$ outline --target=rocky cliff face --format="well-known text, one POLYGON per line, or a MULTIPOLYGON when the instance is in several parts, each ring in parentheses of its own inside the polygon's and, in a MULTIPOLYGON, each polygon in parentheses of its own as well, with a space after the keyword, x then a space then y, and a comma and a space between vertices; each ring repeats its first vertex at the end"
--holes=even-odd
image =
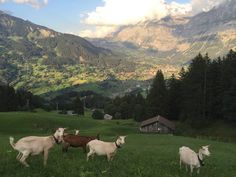
POLYGON ((158 51, 157 58, 166 58, 172 60, 179 60, 180 62, 184 62, 192 58, 200 52, 203 53, 208 53, 212 57, 216 57, 221 56, 228 52, 231 49, 236 49, 236 0, 229 0, 219 6, 214 8, 207 12, 203 12, 194 16, 174 16, 176 17, 169 16, 159 20, 151 20, 139 23, 135 25, 124 26, 114 33, 109 36, 109 40, 116 41, 129 42, 134 44, 141 48, 148 49, 154 49, 158 51))

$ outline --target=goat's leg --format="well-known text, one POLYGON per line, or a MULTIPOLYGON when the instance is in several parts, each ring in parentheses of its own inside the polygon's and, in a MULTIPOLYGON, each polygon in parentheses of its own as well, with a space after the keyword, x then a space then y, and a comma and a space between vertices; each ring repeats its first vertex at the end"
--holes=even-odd
POLYGON ((86 149, 86 145, 82 147, 85 154, 87 152, 86 149))
POLYGON ((111 161, 113 161, 114 155, 111 155, 110 160, 111 161))
POLYGON ((16 157, 17 161, 18 160, 20 156, 20 151, 16 157))
POLYGON ((21 156, 20 162, 27 167, 29 167, 28 163, 26 161, 27 157, 28 159, 29 154, 30 153, 26 152, 24 154, 23 152, 22 158, 21 156))
POLYGON ((18 160, 20 160, 21 156, 22 158, 22 154, 23 153, 19 152, 16 158, 18 160))
POLYGON ((62 147, 62 152, 64 152, 64 153, 68 151, 68 147, 62 147))
POLYGON ((108 162, 111 161, 111 155, 109 154, 107 154, 107 158, 108 162))
POLYGON ((65 142, 65 143, 62 144, 62 150, 63 152, 67 152, 70 145, 70 144, 65 142))
POLYGON ((200 168, 198 168, 197 173, 198 175, 200 172, 200 168))
POLYGON ((188 171, 188 167, 186 163, 185 167, 186 169, 186 173, 188 171))
POLYGON ((94 159, 95 153, 94 153, 90 156, 92 156, 92 159, 94 159))
POLYGON ((192 176, 193 170, 193 165, 190 165, 191 174, 192 176))
POLYGON ((65 152, 65 146, 63 142, 61 146, 62 148, 62 152, 65 152))
POLYGON ((181 162, 182 162, 180 158, 179 166, 180 164, 180 170, 181 168, 181 162))
POLYGON ((90 148, 90 150, 87 154, 87 161, 88 161, 90 156, 94 154, 94 153, 90 148))
POLYGON ((48 165, 47 164, 48 154, 49 151, 48 150, 44 150, 44 166, 48 165))

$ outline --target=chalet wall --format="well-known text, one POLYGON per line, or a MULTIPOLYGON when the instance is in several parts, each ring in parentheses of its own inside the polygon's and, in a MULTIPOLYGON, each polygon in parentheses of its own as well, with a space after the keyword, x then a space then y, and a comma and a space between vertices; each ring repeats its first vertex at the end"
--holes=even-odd
POLYGON ((156 123, 151 124, 141 127, 140 126, 140 130, 141 132, 145 132, 149 133, 147 132, 154 133, 164 133, 162 134, 167 133, 172 133, 173 131, 169 128, 162 124, 158 122, 154 122, 156 123))

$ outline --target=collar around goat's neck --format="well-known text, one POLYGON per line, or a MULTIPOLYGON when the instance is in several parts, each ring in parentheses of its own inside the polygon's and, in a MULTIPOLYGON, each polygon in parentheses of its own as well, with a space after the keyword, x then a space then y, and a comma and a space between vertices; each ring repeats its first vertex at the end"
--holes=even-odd
POLYGON ((57 138, 53 135, 53 138, 56 144, 59 144, 59 142, 57 138))
POLYGON ((115 140, 115 144, 117 148, 121 148, 121 145, 118 145, 116 141, 115 140))
POLYGON ((201 166, 204 166, 205 164, 203 160, 203 158, 202 154, 199 153, 197 156, 198 158, 198 160, 201 166), (201 160, 201 158, 202 158, 202 159, 201 160))

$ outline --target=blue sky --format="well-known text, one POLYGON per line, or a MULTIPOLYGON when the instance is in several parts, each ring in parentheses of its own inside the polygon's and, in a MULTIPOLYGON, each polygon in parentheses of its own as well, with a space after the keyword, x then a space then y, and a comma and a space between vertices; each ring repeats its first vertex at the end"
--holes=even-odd
MULTIPOLYGON (((163 2, 166 2, 167 4, 171 4, 172 0, 125 0, 63 0, 34 0, 37 4, 31 4, 32 0, 4 0, 0 0, 0 10, 12 12, 10 13, 14 16, 16 16, 40 25, 46 26, 53 29, 57 31, 70 33, 79 34, 84 31, 85 33, 90 35, 99 31, 102 35, 102 30, 105 31, 109 28, 110 31, 116 26, 133 23, 135 23, 141 20, 149 18, 160 18, 169 13, 170 12, 166 12, 166 8, 163 2), (146 5, 146 4, 150 3, 150 6, 142 8, 142 3, 146 5), (140 9, 135 9, 138 1, 139 1, 140 9), (154 4, 161 7, 152 8, 153 2, 155 2, 154 4), (150 15, 149 11, 155 11, 155 14, 150 15), (128 5, 133 7, 131 8, 124 8, 128 5), (102 7, 102 9, 98 10, 95 8, 102 7), (117 13, 116 10, 116 5, 117 7, 117 13)), ((198 2, 194 4, 199 4, 199 1, 205 2, 208 1, 218 1, 216 0, 174 0, 177 4, 173 4, 175 8, 182 9, 189 8, 190 4, 196 2, 198 2), (179 7, 178 5, 184 5, 179 7)), ((222 1, 224 0, 217 0, 222 1)))
POLYGON ((37 24, 49 27, 61 32, 72 31, 78 29, 83 29, 85 25, 80 23, 81 19, 81 15, 93 10, 98 6, 103 4, 101 0, 93 0, 89 3, 84 3, 87 1, 85 0, 49 0, 48 4, 43 7, 39 8, 35 8, 28 4, 19 4, 11 2, 8 2, 0 4, 0 10, 9 11, 10 11, 13 16, 16 16, 33 22, 37 24))

